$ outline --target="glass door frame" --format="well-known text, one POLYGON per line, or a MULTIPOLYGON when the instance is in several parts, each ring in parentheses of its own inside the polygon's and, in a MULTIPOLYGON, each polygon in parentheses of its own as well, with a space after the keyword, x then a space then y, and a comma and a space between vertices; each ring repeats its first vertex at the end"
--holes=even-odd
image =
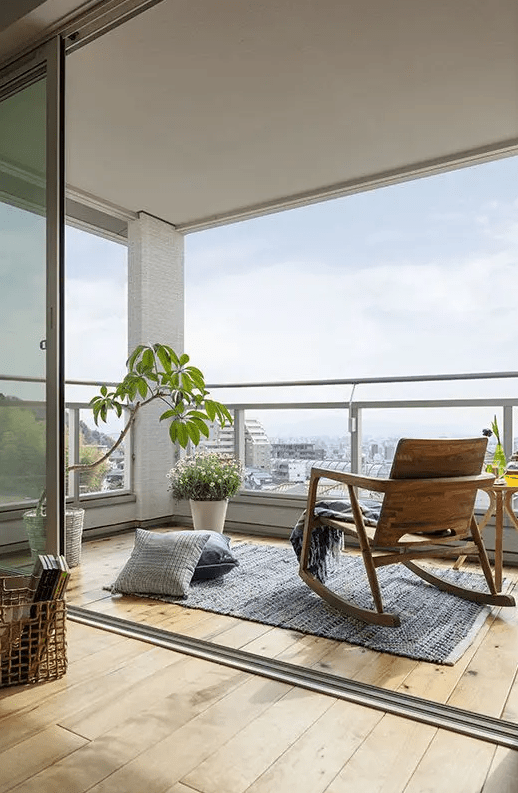
POLYGON ((64 389, 64 235, 65 225, 64 88, 65 62, 64 42, 61 36, 56 36, 27 55, 0 69, 0 101, 19 92, 39 79, 46 78, 46 212, 46 335, 45 339, 46 371, 46 550, 50 553, 63 553, 65 546, 65 461, 64 434, 65 412, 64 389))

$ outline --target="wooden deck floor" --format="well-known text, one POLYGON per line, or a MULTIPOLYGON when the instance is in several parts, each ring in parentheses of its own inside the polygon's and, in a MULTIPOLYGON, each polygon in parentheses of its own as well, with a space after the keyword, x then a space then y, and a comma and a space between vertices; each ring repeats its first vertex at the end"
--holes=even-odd
MULTIPOLYGON (((298 688, 69 621, 69 670, 64 679, 38 686, 0 690, 0 791, 14 790, 26 793, 82 793, 86 791, 128 793, 272 793, 280 791, 303 793, 388 793, 517 793, 518 752, 298 688)), ((84 544, 82 565, 74 570, 69 599, 71 603, 276 658, 513 721, 518 721, 518 608, 495 612, 464 657, 452 668, 390 656, 328 640, 169 604, 134 598, 113 598, 101 587, 111 582, 130 554, 133 533, 84 544)))

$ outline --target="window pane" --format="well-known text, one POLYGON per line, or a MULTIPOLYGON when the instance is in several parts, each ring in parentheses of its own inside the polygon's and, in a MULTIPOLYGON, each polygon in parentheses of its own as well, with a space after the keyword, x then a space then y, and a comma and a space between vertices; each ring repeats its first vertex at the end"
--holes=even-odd
MULTIPOLYGON (((46 80, 41 80, 0 102, 0 334, 2 342, 0 348, 0 505, 38 500, 45 487, 46 461, 45 347, 46 321, 46 220, 45 216, 46 156, 46 80)), ((20 525, 8 524, 3 526, 0 541, 2 553, 7 552, 10 545, 28 539, 20 525)), ((24 564, 24 558, 10 556, 2 559, 2 564, 20 566, 24 564)), ((44 527, 40 537, 44 544, 44 527)))

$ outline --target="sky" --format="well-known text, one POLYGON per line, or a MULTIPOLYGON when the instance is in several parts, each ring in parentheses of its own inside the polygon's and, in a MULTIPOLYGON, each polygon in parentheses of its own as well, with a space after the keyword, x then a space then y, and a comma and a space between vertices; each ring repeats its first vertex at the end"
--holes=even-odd
POLYGON ((123 245, 68 226, 66 230, 65 249, 66 270, 65 291, 65 355, 66 379, 95 380, 120 380, 124 375, 127 352, 127 248, 123 245))
MULTIPOLYGON (((187 235, 185 245, 185 350, 211 383, 291 380, 517 370, 515 305, 518 292, 518 159, 514 157, 187 235)), ((67 238, 67 378, 119 378, 126 355, 125 250, 113 243, 70 229, 67 238)), ((359 399, 445 397, 516 396, 516 382, 500 381, 496 384, 445 384, 430 386, 360 386, 355 393, 359 399)), ((267 415, 275 433, 283 426, 295 435, 318 432, 313 418, 276 414, 267 415)), ((349 386, 323 390, 283 389, 282 398, 293 400, 349 399, 349 386)), ((225 401, 270 398, 263 389, 246 392, 213 392, 225 401)), ((405 414, 390 413, 379 420, 397 433, 405 414)), ((484 414, 462 415, 467 432, 472 424, 476 435, 484 414)), ((316 422, 323 432, 337 425, 335 414, 316 422)), ((447 432, 452 422, 434 417, 437 427, 447 432)), ((375 433, 380 431, 378 418, 369 420, 375 433)), ((460 427, 462 418, 457 414, 453 423, 460 427)))

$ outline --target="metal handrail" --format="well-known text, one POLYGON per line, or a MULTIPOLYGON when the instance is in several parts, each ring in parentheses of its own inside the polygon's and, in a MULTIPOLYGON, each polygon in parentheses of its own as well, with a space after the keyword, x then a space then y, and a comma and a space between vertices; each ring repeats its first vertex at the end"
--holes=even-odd
MULTIPOLYGON (((370 377, 360 377, 329 379, 282 381, 243 382, 231 383, 207 383, 207 388, 248 388, 271 387, 288 387, 311 386, 381 384, 420 382, 462 381, 468 380, 497 379, 507 379, 518 378, 518 371, 504 371, 500 372, 450 373, 431 375, 413 375, 370 377)), ((97 387, 104 384, 113 387, 118 386, 118 381, 100 380, 93 381, 87 380, 66 380, 64 385, 72 385, 97 387)), ((0 374, 0 381, 46 383, 45 377, 36 377, 0 374)))
POLYGON ((518 371, 509 371, 505 372, 481 373, 456 373, 433 375, 418 375, 352 378, 338 379, 279 381, 243 383, 217 383, 207 384, 207 388, 227 388, 288 387, 307 386, 340 385, 383 384, 418 382, 429 382, 475 380, 488 379, 501 379, 518 378, 518 371))

